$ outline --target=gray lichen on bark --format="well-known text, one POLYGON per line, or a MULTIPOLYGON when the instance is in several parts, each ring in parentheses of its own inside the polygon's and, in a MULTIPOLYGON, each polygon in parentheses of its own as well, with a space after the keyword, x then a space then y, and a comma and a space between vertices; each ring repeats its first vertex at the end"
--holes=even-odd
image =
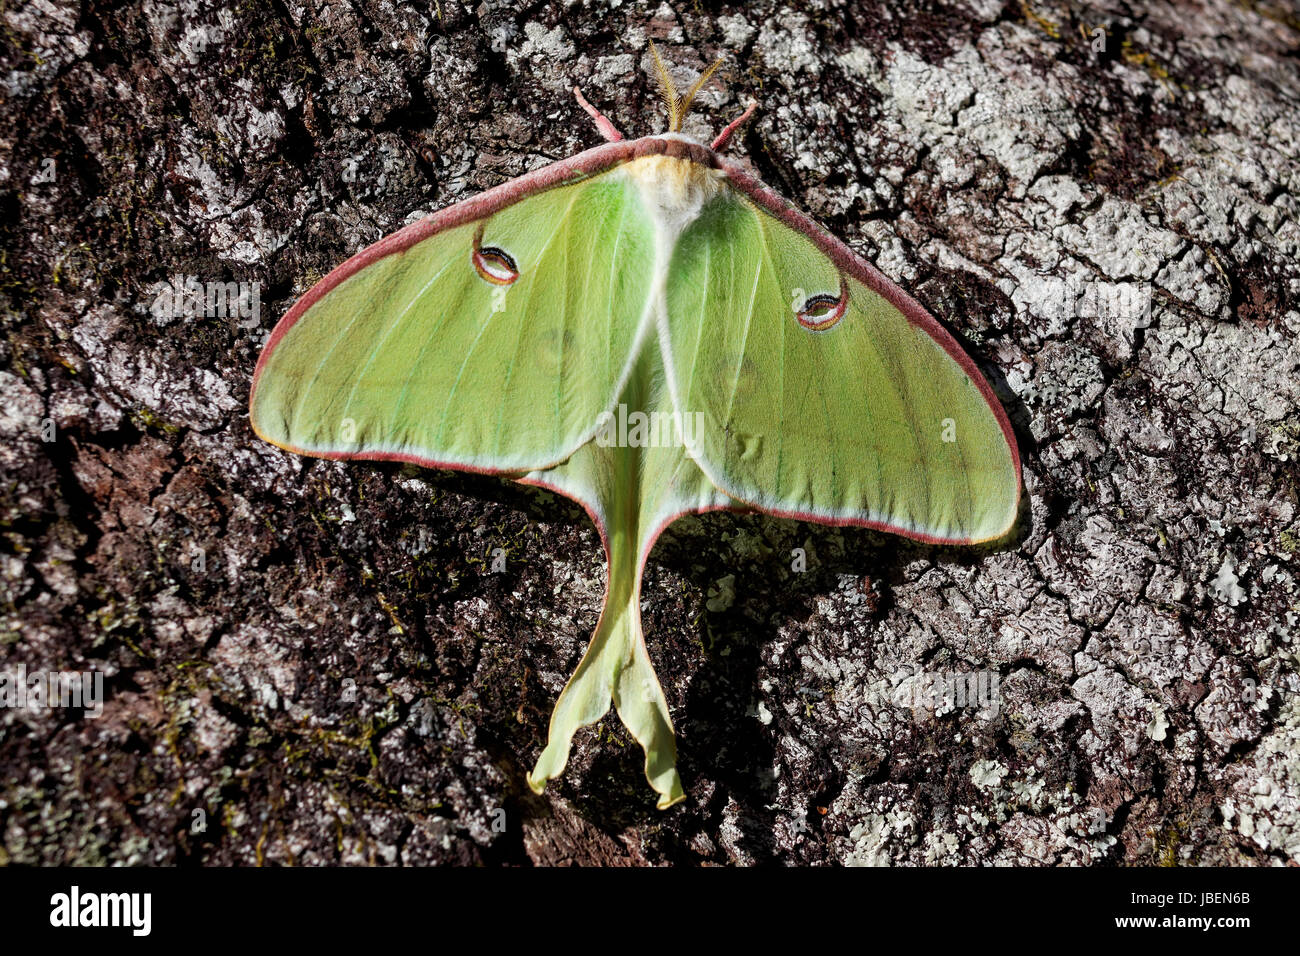
POLYGON ((1300 712, 1296 660, 1300 358, 1300 20, 1270 2, 1118 3, 1015 2, 738 4, 345 3, 100 5, 39 1, 4 9, 0 120, 3 340, 0 344, 0 669, 103 670, 110 693, 101 719, 55 710, 0 711, 0 860, 20 862, 292 862, 1300 863, 1300 712), (647 633, 677 723, 687 803, 661 815, 644 785, 637 748, 612 719, 583 736, 567 775, 537 799, 523 785, 553 702, 594 624, 604 584, 599 539, 578 508, 492 479, 299 459, 255 440, 246 423, 247 385, 265 332, 297 296, 348 255, 410 220, 598 141, 567 91, 576 83, 630 135, 660 128, 646 47, 653 38, 688 81, 720 54, 729 59, 686 131, 717 129, 755 95, 762 111, 734 145, 769 183, 906 286, 967 343, 1013 413, 1029 502, 1014 540, 984 551, 926 548, 870 533, 728 514, 683 519, 657 548, 644 595, 647 633), (161 282, 260 282, 260 323, 232 315, 168 316, 150 308, 161 282), (997 695, 984 707, 949 704, 935 680, 982 673, 997 695))

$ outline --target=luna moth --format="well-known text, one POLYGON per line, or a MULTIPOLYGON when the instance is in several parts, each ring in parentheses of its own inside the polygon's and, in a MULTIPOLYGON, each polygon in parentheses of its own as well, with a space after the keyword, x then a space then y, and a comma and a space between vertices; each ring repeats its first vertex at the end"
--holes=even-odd
POLYGON ((826 524, 867 526, 930 543, 969 544, 1003 537, 1017 519, 1021 467, 1011 425, 988 383, 952 336, 912 297, 722 152, 756 102, 706 146, 682 132, 682 120, 715 65, 682 95, 653 50, 668 111, 668 131, 629 141, 574 89, 607 142, 444 209, 362 250, 310 288, 274 328, 256 365, 250 398, 250 420, 258 436, 291 452, 325 458, 389 460, 503 476, 552 490, 581 503, 599 531, 608 562, 605 603, 585 654, 556 702, 545 747, 527 781, 536 792, 565 769, 574 733, 614 709, 645 752, 645 773, 663 809, 683 799, 672 720, 646 645, 640 617, 642 571, 659 534, 679 516, 721 509, 748 510, 826 524))

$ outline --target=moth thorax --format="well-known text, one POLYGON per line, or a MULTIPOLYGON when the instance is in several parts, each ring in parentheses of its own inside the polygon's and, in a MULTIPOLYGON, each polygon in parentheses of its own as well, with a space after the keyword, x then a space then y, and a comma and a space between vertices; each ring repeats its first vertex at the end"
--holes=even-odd
POLYGON ((637 182, 646 206, 670 231, 678 232, 699 216, 701 208, 721 190, 718 171, 688 160, 661 155, 640 157, 628 164, 628 174, 637 182))

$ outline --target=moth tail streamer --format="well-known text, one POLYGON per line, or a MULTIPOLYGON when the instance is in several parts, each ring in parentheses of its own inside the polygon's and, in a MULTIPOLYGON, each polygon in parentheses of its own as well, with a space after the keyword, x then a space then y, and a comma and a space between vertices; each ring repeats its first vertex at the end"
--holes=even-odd
POLYGON ((675 738, 667 702, 648 655, 640 618, 640 568, 636 563, 629 588, 615 588, 614 583, 628 578, 616 572, 625 561, 636 562, 634 544, 621 549, 618 539, 611 537, 611 588, 598 624, 581 662, 561 693, 553 711, 546 746, 527 780, 531 788, 540 795, 548 780, 561 775, 567 763, 573 737, 580 728, 596 723, 608 713, 611 702, 624 725, 645 751, 645 775, 658 796, 657 808, 665 809, 686 798, 676 766, 675 738), (621 555, 615 549, 632 552, 621 555))

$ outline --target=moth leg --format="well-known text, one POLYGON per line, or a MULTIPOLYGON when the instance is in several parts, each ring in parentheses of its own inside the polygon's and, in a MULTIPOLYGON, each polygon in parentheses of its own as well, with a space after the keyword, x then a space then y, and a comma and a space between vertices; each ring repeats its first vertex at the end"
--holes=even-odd
POLYGON ((586 100, 579 88, 575 85, 573 92, 579 104, 593 119, 598 129, 605 139, 611 142, 616 142, 624 139, 623 134, 614 126, 612 122, 586 100))
POLYGON ((735 131, 749 119, 757 109, 758 104, 756 100, 751 100, 750 104, 740 116, 726 127, 712 143, 710 148, 715 151, 723 149, 735 131))

